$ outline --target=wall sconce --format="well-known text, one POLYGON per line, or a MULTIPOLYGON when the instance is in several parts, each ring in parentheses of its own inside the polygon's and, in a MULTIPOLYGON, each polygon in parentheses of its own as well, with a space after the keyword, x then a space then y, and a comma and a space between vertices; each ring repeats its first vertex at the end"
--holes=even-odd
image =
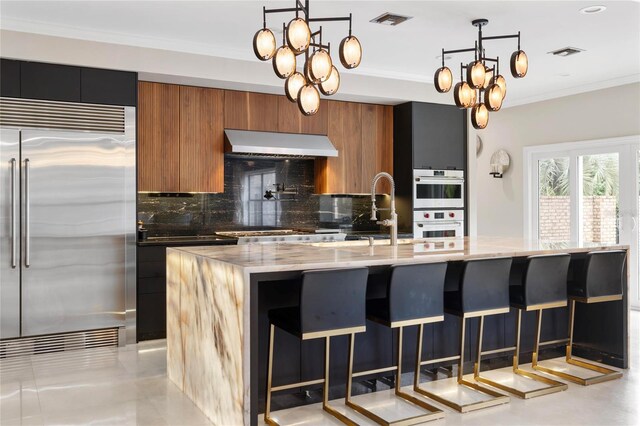
POLYGON ((504 173, 508 170, 510 163, 510 156, 506 151, 501 149, 497 151, 491 156, 490 163, 490 174, 495 178, 502 178, 504 173))

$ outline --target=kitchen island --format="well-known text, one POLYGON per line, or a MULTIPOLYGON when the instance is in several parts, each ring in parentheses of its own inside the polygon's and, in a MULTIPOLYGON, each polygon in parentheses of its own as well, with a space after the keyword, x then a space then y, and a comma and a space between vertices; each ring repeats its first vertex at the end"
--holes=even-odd
MULTIPOLYGON (((216 247, 167 248, 167 376, 216 424, 257 424, 258 413, 264 409, 260 392, 266 385, 264 378, 266 343, 266 312, 270 307, 295 305, 296 300, 295 285, 302 271, 311 269, 368 266, 370 270, 370 287, 376 287, 376 276, 383 276, 389 265, 447 261, 453 262, 476 258, 509 256, 515 260, 538 254, 571 253, 573 264, 590 251, 608 249, 628 250, 628 246, 528 241, 522 239, 490 237, 468 238, 400 240, 398 246, 392 247, 384 240, 372 246, 360 241, 310 244, 283 244, 216 247)), ((622 301, 580 306, 576 312, 575 340, 584 350, 574 350, 577 355, 624 368, 628 368, 627 327, 627 299, 626 282, 622 301)), ((276 366, 282 377, 274 376, 274 380, 289 381, 307 379, 320 369, 322 352, 317 345, 306 346, 296 343, 283 350, 276 349, 276 353, 285 358, 284 364, 276 366)), ((496 324, 485 324, 487 344, 502 347, 512 345, 512 320, 498 317, 496 324)), ((547 317, 552 329, 546 338, 566 337, 566 308, 558 308, 547 317)), ((444 325, 434 325, 432 351, 440 350, 439 335, 456 332, 445 320, 444 325)), ((378 357, 356 360, 356 368, 391 362, 387 350, 378 357)), ((457 348, 444 348, 445 353, 457 348)), ((335 377, 345 377, 340 371, 335 377)), ((386 346, 391 351, 391 341, 386 346)))

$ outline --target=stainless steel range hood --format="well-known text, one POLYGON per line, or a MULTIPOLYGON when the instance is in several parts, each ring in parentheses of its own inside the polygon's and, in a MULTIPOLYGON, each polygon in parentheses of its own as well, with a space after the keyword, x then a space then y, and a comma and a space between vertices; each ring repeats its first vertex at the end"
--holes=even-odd
POLYGON ((260 156, 303 157, 338 157, 338 152, 327 136, 321 135, 316 135, 236 130, 225 129, 225 152, 230 154, 260 156))

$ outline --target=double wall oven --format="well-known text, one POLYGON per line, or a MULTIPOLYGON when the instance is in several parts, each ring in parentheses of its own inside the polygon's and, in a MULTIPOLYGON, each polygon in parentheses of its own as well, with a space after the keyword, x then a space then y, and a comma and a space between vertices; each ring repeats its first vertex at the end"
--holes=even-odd
POLYGON ((413 173, 413 228, 414 238, 449 237, 460 237, 464 235, 464 170, 430 170, 416 169, 413 173))

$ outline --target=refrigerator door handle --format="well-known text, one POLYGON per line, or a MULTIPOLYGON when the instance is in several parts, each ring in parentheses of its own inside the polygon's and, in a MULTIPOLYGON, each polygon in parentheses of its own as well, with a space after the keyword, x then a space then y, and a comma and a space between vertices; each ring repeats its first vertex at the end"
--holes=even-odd
POLYGON ((12 158, 10 161, 11 165, 11 172, 10 176, 11 180, 10 184, 11 186, 10 192, 11 204, 11 245, 12 243, 11 252, 11 266, 14 270, 17 266, 17 237, 18 229, 17 224, 18 216, 16 212, 16 170, 17 172, 16 163, 16 159, 12 158))
POLYGON ((29 177, 30 169, 30 161, 28 158, 24 160, 25 167, 25 171, 24 175, 25 177, 24 186, 25 202, 24 200, 25 210, 24 216, 25 224, 25 267, 30 267, 30 194, 30 181, 29 177))

